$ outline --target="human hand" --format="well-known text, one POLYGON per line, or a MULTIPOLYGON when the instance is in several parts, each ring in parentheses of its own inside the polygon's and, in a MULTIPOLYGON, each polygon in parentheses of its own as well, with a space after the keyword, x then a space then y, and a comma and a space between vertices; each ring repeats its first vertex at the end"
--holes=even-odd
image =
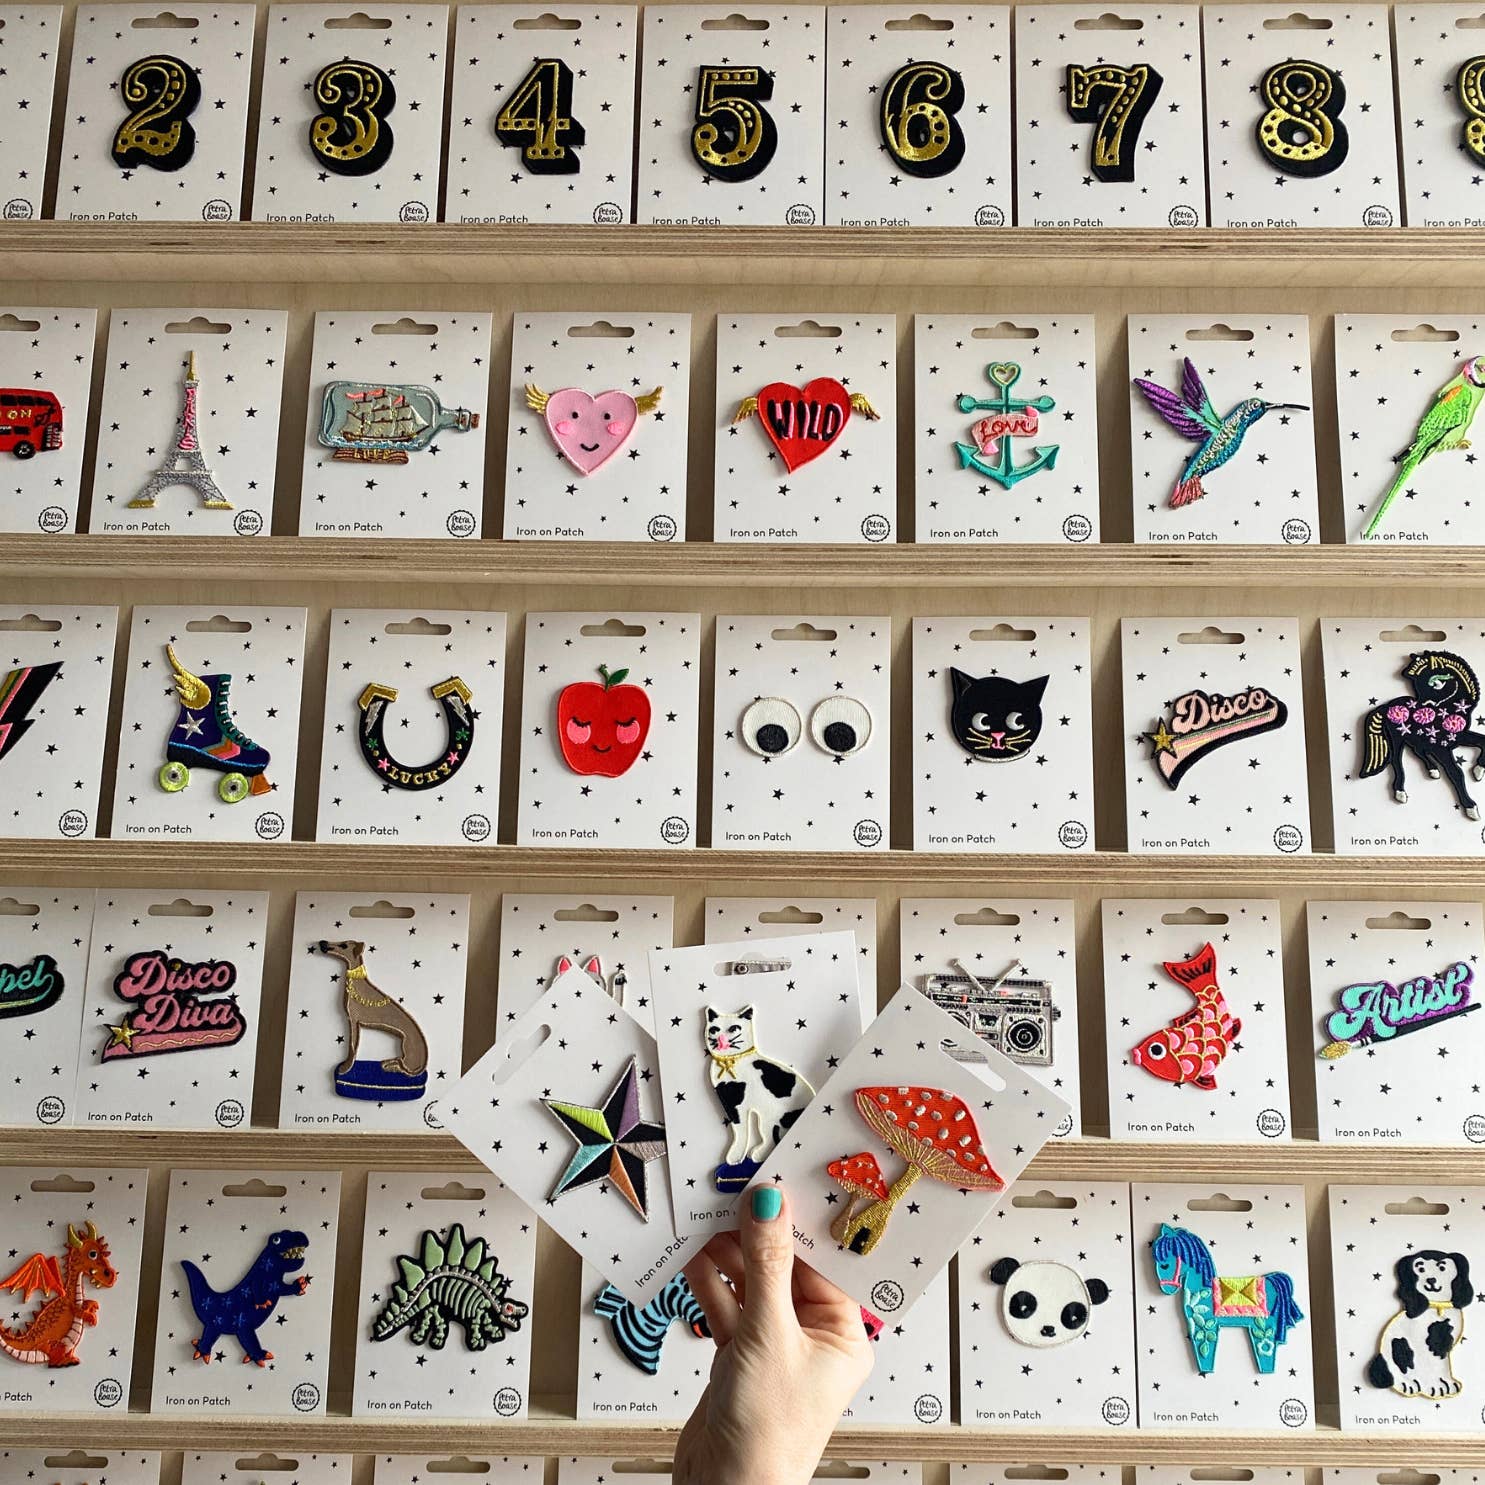
POLYGON ((692 1289, 707 1318, 717 1347, 708 1387, 681 1433, 673 1470, 673 1485, 803 1485, 811 1479, 839 1417, 869 1376, 873 1357, 858 1305, 795 1255, 789 1207, 780 1187, 755 1188, 738 1233, 717 1234, 685 1269, 692 1289))

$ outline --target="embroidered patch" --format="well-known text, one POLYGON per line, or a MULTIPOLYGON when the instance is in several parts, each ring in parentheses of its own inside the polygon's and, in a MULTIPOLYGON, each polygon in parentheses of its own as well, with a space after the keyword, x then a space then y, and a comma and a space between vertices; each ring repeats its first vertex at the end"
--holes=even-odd
POLYGON ((1013 1257, 1003 1257, 990 1266, 990 1282, 1003 1287, 1001 1319, 1009 1335, 1020 1344, 1040 1348, 1060 1346, 1086 1333, 1093 1307, 1107 1301, 1109 1288, 1100 1278, 1083 1279, 1074 1269, 1062 1263, 1038 1260, 1023 1262, 1013 1257))
POLYGON ((955 741, 974 759, 991 762, 1012 761, 1027 756, 1039 738, 1043 721, 1041 702, 1050 677, 1044 675, 1022 683, 1000 676, 977 678, 951 666, 950 728, 955 741))
POLYGON ((346 966, 341 981, 341 1003, 349 1034, 345 1059, 334 1069, 334 1087, 339 1096, 366 1101, 386 1102, 415 1101, 425 1095, 427 1083, 428 1048, 425 1035, 411 1012, 371 982, 364 964, 365 943, 353 940, 331 941, 320 939, 310 949, 339 960, 346 966), (399 1042, 396 1056, 380 1060, 358 1058, 361 1033, 368 1028, 387 1033, 399 1042))
POLYGON ((62 667, 60 661, 47 664, 15 667, 0 677, 0 760, 4 759, 37 721, 30 714, 44 692, 60 674, 62 667))
POLYGON ((882 141, 896 167, 918 178, 935 179, 953 172, 965 157, 965 137, 956 117, 966 102, 966 93, 960 73, 938 61, 913 60, 898 68, 882 89, 878 121, 882 141))
MULTIPOLYGON (((1054 1025, 1062 1013, 1055 1003, 1050 982, 1026 976, 1013 977, 1022 966, 1017 961, 987 983, 969 973, 958 961, 950 961, 958 967, 959 973, 931 973, 922 977, 922 992, 937 1006, 967 1027, 975 1036, 1019 1065, 1051 1067, 1054 1060, 1054 1025)), ((967 1060, 954 1051, 957 1060, 967 1060)))
POLYGON ((1339 117, 1347 98, 1340 74, 1320 62, 1290 58, 1270 66, 1261 77, 1257 91, 1268 106, 1254 127, 1259 150, 1273 166, 1295 177, 1319 178, 1342 166, 1349 151, 1349 132, 1339 117))
POLYGON ((863 751, 870 739, 873 729, 871 716, 864 704, 853 697, 834 695, 825 698, 816 705, 810 715, 810 732, 813 739, 822 750, 835 756, 837 761, 863 751))
POLYGON ((1158 1079, 1179 1085, 1189 1083, 1204 1091, 1216 1090, 1215 1072, 1241 1034, 1242 1020, 1232 1017, 1217 980, 1214 949, 1207 943, 1189 960, 1162 964, 1167 975, 1190 991, 1197 1005, 1173 1018, 1165 1027, 1149 1035, 1130 1051, 1130 1061, 1158 1079))
POLYGON ((1479 1010, 1479 1002, 1471 1000, 1473 969, 1462 961, 1453 964, 1436 977, 1422 976, 1395 985, 1386 979, 1344 986, 1338 993, 1338 1008, 1324 1020, 1323 1029, 1329 1039, 1318 1054, 1329 1061, 1342 1057, 1354 1047, 1383 1045, 1405 1035, 1440 1025, 1447 1020, 1479 1010))
POLYGON ((593 1313, 608 1320, 614 1341, 627 1360, 640 1371, 652 1377, 658 1373, 663 1345, 673 1324, 680 1323, 696 1338, 710 1338, 711 1334, 705 1315, 691 1290, 684 1271, 670 1279, 655 1297, 642 1307, 633 1306, 613 1284, 606 1284, 593 1299, 593 1313))
POLYGON ((863 394, 848 391, 841 382, 831 377, 811 379, 803 388, 779 381, 763 387, 757 395, 743 399, 733 419, 734 426, 757 414, 764 431, 791 473, 825 453, 841 436, 853 411, 875 422, 880 416, 863 394))
POLYGON ((201 446, 198 426, 199 408, 199 386, 196 350, 190 350, 187 356, 186 374, 182 384, 183 404, 179 421, 180 431, 166 460, 147 480, 137 496, 128 502, 128 509, 154 509, 161 490, 184 485, 195 490, 204 509, 232 510, 233 506, 219 486, 214 475, 207 465, 201 446))
POLYGON ((459 676, 452 676, 430 688, 430 693, 440 707, 445 723, 445 747, 442 755, 419 766, 404 765, 393 756, 385 739, 387 709, 398 699, 398 689, 378 683, 367 684, 356 702, 362 715, 356 734, 362 757, 386 786, 414 792, 440 787, 454 777, 472 751, 475 721, 480 713, 471 706, 472 692, 459 676))
POLYGON ((423 385, 336 381, 324 387, 318 442, 334 451, 333 460, 406 465, 410 454, 426 450, 441 431, 466 432, 479 426, 480 414, 461 407, 444 407, 434 390, 423 385))
POLYGON ((63 993, 65 982, 55 959, 48 953, 39 953, 23 965, 0 964, 0 1020, 40 1013, 54 1005, 63 993))
POLYGON ((761 697, 750 703, 743 713, 739 728, 740 738, 749 750, 765 758, 783 755, 797 745, 804 728, 798 710, 786 699, 775 697, 761 697))
POLYGON ((1015 399, 1011 390, 1022 375, 1021 365, 1008 362, 988 364, 985 375, 1000 391, 989 399, 978 399, 961 393, 956 404, 960 413, 987 412, 971 429, 972 444, 956 442, 955 447, 962 469, 972 469, 1007 490, 1033 474, 1054 468, 1060 445, 1033 446, 1030 458, 1017 465, 1012 440, 1018 437, 1035 438, 1039 432, 1039 414, 1055 409, 1055 399, 1045 394, 1029 399, 1015 399))
POLYGON ((1460 1395, 1465 1384, 1453 1374, 1452 1356, 1464 1338, 1464 1310, 1475 1300, 1468 1259, 1462 1253, 1428 1249, 1404 1255, 1394 1266, 1400 1310, 1382 1327, 1377 1352, 1366 1367, 1367 1380, 1373 1387, 1390 1390, 1402 1396, 1443 1400, 1460 1395))
POLYGON ((193 1358, 206 1364, 226 1357, 214 1354, 217 1343, 225 1335, 232 1335, 243 1350, 243 1362, 265 1367, 275 1356, 264 1347, 257 1332, 269 1322, 280 1299, 304 1295, 312 1279, 301 1272, 309 1239, 306 1234, 290 1229, 272 1233, 249 1269, 237 1283, 225 1292, 213 1289, 198 1266, 190 1260, 179 1260, 187 1280, 189 1301, 202 1329, 200 1335, 192 1340, 193 1358))
POLYGON ((143 167, 169 172, 180 170, 193 158, 197 136, 189 118, 202 100, 197 70, 181 59, 164 53, 137 59, 126 67, 118 85, 119 99, 132 110, 117 129, 109 151, 115 164, 125 171, 143 167))
POLYGON ((188 787, 191 767, 204 768, 221 774, 217 787, 218 796, 229 805, 274 789, 265 776, 271 758, 269 751, 252 740, 237 725, 230 706, 231 674, 220 673, 197 676, 182 665, 172 645, 165 645, 180 708, 177 720, 166 741, 166 762, 157 775, 160 788, 174 795, 188 787))
POLYGON ((623 776, 640 756, 651 726, 651 702, 643 687, 626 681, 627 667, 612 672, 603 664, 597 668, 602 682, 580 681, 569 683, 559 694, 557 705, 557 726, 562 759, 575 774, 611 777, 623 776))
POLYGON ((386 116, 394 109, 398 96, 390 76, 375 64, 344 57, 325 65, 314 78, 310 93, 321 111, 311 119, 308 142, 316 160, 334 174, 359 177, 377 172, 391 156, 395 137, 386 116))
POLYGON ((525 384, 526 405, 543 417, 550 435, 564 458, 585 476, 593 474, 628 443, 640 416, 656 412, 664 389, 658 388, 637 398, 618 390, 604 391, 595 396, 577 388, 565 388, 546 394, 534 383, 525 384))
POLYGON ((1282 727, 1288 719, 1287 705, 1262 687, 1251 686, 1231 697, 1195 689, 1179 696, 1173 703, 1169 720, 1162 718, 1155 730, 1140 735, 1154 748, 1151 759, 1172 791, 1195 763, 1219 747, 1282 727))
POLYGON ((193 963, 172 956, 162 949, 131 954, 112 984, 115 995, 132 1005, 118 1024, 106 1027, 109 1039, 101 1051, 102 1061, 168 1054, 235 1045, 246 1033, 246 1018, 232 989, 238 976, 234 965, 222 959, 193 963))
POLYGON ((417 1257, 397 1256, 400 1276, 371 1325, 371 1340, 383 1342, 405 1329, 412 1344, 442 1351, 452 1325, 461 1328, 466 1349, 477 1353, 504 1340, 510 1332, 518 1331, 530 1305, 508 1297, 510 1278, 499 1271, 497 1257, 489 1253, 484 1238, 467 1239, 461 1224, 453 1223, 442 1240, 434 1229, 423 1231, 417 1257))
POLYGON ((99 1301, 85 1297, 87 1289, 111 1289, 119 1278, 107 1243, 90 1220, 80 1232, 70 1223, 60 1261, 55 1255, 36 1252, 25 1258, 10 1276, 0 1281, 0 1289, 13 1294, 23 1306, 39 1293, 43 1303, 29 1319, 18 1325, 0 1321, 0 1352, 18 1363, 61 1368, 80 1364, 78 1348, 88 1329, 99 1324, 99 1301))
POLYGON ((1153 68, 1144 63, 1129 67, 1101 62, 1095 66, 1068 65, 1065 76, 1066 109, 1074 122, 1094 124, 1089 165, 1092 175, 1103 183, 1134 181, 1140 133, 1148 113, 1161 92, 1164 78, 1153 68))

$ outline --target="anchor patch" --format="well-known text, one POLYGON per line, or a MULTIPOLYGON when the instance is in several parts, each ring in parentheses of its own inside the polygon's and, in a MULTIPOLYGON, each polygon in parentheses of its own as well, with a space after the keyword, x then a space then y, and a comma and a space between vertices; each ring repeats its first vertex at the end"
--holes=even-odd
POLYGON ((1035 437, 1039 432, 1039 414, 1053 410, 1056 400, 1046 395, 1026 400, 1014 398, 1010 393, 1023 372, 1020 364, 1007 362, 987 365, 986 376, 999 390, 999 396, 979 400, 961 393, 956 402, 960 413, 987 412, 970 430, 974 444, 955 443, 962 469, 973 469, 1008 490, 1030 475, 1053 468, 1060 445, 1033 446, 1031 459, 1018 466, 1014 461, 1013 437, 1035 437))
POLYGON ((443 755, 415 768, 402 764, 391 754, 384 736, 387 708, 398 699, 398 689, 377 683, 368 684, 357 701, 363 716, 356 733, 363 758, 385 785, 409 791, 420 791, 440 786, 452 779, 468 756, 472 743, 477 712, 470 705, 472 692, 458 676, 453 676, 429 689, 442 710, 447 732, 447 747, 443 755))

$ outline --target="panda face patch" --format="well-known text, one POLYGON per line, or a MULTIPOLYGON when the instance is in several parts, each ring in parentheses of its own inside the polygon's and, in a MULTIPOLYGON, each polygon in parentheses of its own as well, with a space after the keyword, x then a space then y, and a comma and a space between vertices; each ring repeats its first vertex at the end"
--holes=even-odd
POLYGON ((1003 1323, 1014 1340, 1025 1345, 1042 1348, 1061 1345, 1085 1333, 1093 1306, 1104 1302, 1108 1296, 1108 1286, 1098 1279, 1085 1280, 1070 1267, 1056 1262, 1032 1261, 1024 1264, 1013 1258, 999 1259, 990 1270, 991 1281, 1003 1286, 1001 1311, 1003 1323))

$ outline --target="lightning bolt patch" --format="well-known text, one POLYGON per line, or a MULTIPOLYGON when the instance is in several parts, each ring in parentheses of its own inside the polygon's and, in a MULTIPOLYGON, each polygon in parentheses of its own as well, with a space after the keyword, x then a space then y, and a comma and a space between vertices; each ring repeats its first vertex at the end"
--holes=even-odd
POLYGON ((61 672, 61 662, 19 667, 0 676, 0 760, 4 759, 35 722, 28 714, 42 694, 61 672))

